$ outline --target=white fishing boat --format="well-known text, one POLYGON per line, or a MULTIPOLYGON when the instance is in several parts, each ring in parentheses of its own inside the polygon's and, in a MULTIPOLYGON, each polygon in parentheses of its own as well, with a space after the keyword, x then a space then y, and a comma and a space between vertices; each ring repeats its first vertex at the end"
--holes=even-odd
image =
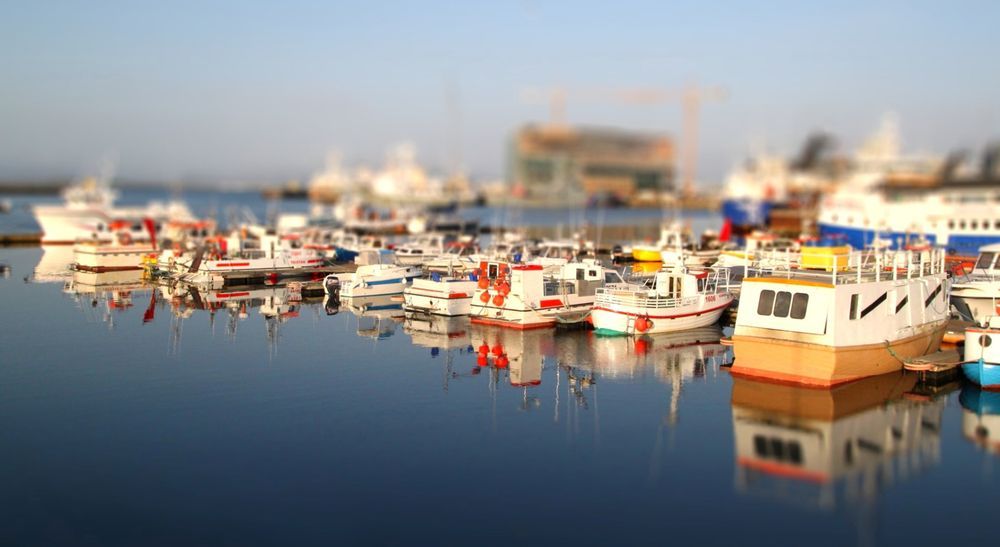
POLYGON ((953 281, 952 296, 959 310, 976 321, 982 321, 992 316, 1000 315, 1000 258, 1000 244, 986 245, 979 249, 979 255, 971 272, 963 275, 957 275, 953 281))
POLYGON ((433 274, 430 279, 415 279, 403 290, 404 304, 404 309, 408 311, 417 311, 435 315, 454 316, 460 316, 469 315, 473 296, 477 287, 477 282, 471 280, 467 277, 452 277, 433 274))
POLYGON ((288 241, 267 233, 258 231, 245 237, 237 232, 228 237, 211 240, 194 252, 178 255, 172 250, 165 250, 157 260, 159 268, 164 268, 188 282, 217 284, 223 281, 226 275, 234 273, 268 275, 284 275, 292 271, 313 269, 323 266, 325 261, 314 250, 291 247, 288 241))
POLYGON ((461 275, 470 272, 476 268, 481 260, 492 258, 481 252, 477 246, 472 243, 454 242, 448 246, 444 253, 424 263, 424 267, 428 271, 461 275))
POLYGON ((179 221, 191 221, 195 219, 183 201, 172 201, 168 203, 152 202, 143 207, 122 208, 113 206, 117 195, 110 187, 106 178, 88 178, 65 189, 62 194, 65 203, 37 205, 33 207, 34 216, 43 233, 42 244, 72 244, 81 239, 112 239, 112 230, 107 230, 108 225, 114 222, 127 222, 138 233, 133 236, 141 236, 143 231, 142 220, 149 218, 159 224, 170 220, 179 221))
POLYGON ((903 251, 833 252, 826 248, 804 247, 801 253, 758 257, 766 267, 751 265, 743 279, 734 335, 735 362, 731 373, 822 387, 827 387, 901 369, 903 359, 925 355, 938 350, 949 318, 949 288, 943 250, 938 249, 919 252, 903 251))
POLYGON ((377 252, 379 259, 386 259, 385 262, 368 263, 361 265, 352 273, 338 275, 340 282, 340 297, 345 298, 370 297, 401 294, 415 272, 410 268, 396 263, 391 258, 391 253, 377 252))
POLYGON ((673 332, 711 325, 717 322, 725 310, 733 301, 734 297, 728 286, 728 269, 692 271, 676 266, 666 266, 656 274, 649 285, 613 285, 598 289, 590 318, 596 333, 612 335, 673 332))
POLYGON ((545 327, 584 321, 592 308, 597 290, 607 283, 623 283, 620 275, 593 262, 573 262, 551 267, 547 270, 540 264, 512 265, 502 262, 484 262, 479 268, 476 292, 472 302, 471 316, 473 322, 523 329, 545 327))
POLYGON ((97 241, 85 241, 77 242, 73 247, 75 269, 94 272, 105 272, 129 270, 141 270, 143 266, 143 260, 157 254, 157 248, 154 242, 135 242, 125 239, 119 239, 113 242, 97 241))

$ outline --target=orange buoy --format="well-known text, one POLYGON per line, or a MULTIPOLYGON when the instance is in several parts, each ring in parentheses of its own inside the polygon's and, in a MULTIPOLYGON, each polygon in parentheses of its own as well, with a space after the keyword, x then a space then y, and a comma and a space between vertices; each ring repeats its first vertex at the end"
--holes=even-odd
POLYGON ((635 328, 640 332, 646 332, 650 327, 650 321, 644 317, 640 317, 635 320, 635 328))
POLYGON ((485 304, 486 303, 490 300, 490 295, 489 291, 483 291, 480 296, 480 298, 481 302, 485 304))
POLYGON ((499 307, 504 305, 504 297, 502 294, 498 294, 493 297, 492 301, 494 305, 499 307))
POLYGON ((510 287, 509 283, 505 282, 503 282, 498 286, 498 290, 500 294, 505 296, 509 294, 510 292, 510 287))
POLYGON ((484 289, 488 288, 489 284, 489 279, 485 277, 479 277, 477 284, 480 289, 484 289))

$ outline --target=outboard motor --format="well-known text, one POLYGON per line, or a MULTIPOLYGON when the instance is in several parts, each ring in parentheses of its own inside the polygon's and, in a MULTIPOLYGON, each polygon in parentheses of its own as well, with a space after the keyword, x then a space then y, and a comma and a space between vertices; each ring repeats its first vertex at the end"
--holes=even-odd
POLYGON ((330 298, 339 301, 341 286, 340 279, 334 275, 328 275, 323 282, 325 292, 330 298))

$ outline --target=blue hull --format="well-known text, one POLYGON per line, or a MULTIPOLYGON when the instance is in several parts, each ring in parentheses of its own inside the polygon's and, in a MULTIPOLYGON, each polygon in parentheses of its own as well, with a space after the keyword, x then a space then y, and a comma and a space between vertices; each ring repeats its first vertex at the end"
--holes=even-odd
POLYGON ((773 202, 758 200, 742 199, 744 200, 728 199, 724 199, 721 205, 723 215, 725 219, 729 220, 732 225, 740 227, 764 227, 768 220, 770 212, 777 204, 773 202))
POLYGON ((974 362, 967 362, 962 365, 963 372, 968 379, 986 389, 1000 389, 1000 365, 986 363, 981 360, 974 362))
MULTIPOLYGON (((820 237, 840 240, 858 249, 862 249, 871 244, 876 235, 876 231, 819 223, 820 237)), ((1000 242, 1000 234, 979 236, 957 235, 949 235, 947 247, 951 253, 966 256, 976 256, 982 246, 1000 242)), ((881 231, 877 233, 883 239, 892 241, 894 247, 905 243, 907 238, 912 239, 921 235, 932 244, 937 243, 935 234, 927 233, 923 234, 881 231)))

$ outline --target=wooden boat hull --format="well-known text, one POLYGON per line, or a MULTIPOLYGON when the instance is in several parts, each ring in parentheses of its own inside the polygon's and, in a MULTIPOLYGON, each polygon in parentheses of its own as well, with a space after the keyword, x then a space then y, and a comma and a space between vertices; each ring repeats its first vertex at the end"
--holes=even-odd
POLYGON ((913 335, 888 343, 843 347, 837 347, 790 340, 778 340, 763 336, 733 335, 735 361, 731 370, 732 374, 816 387, 828 387, 901 370, 903 359, 925 355, 939 349, 947 324, 947 319, 919 326, 913 335))

